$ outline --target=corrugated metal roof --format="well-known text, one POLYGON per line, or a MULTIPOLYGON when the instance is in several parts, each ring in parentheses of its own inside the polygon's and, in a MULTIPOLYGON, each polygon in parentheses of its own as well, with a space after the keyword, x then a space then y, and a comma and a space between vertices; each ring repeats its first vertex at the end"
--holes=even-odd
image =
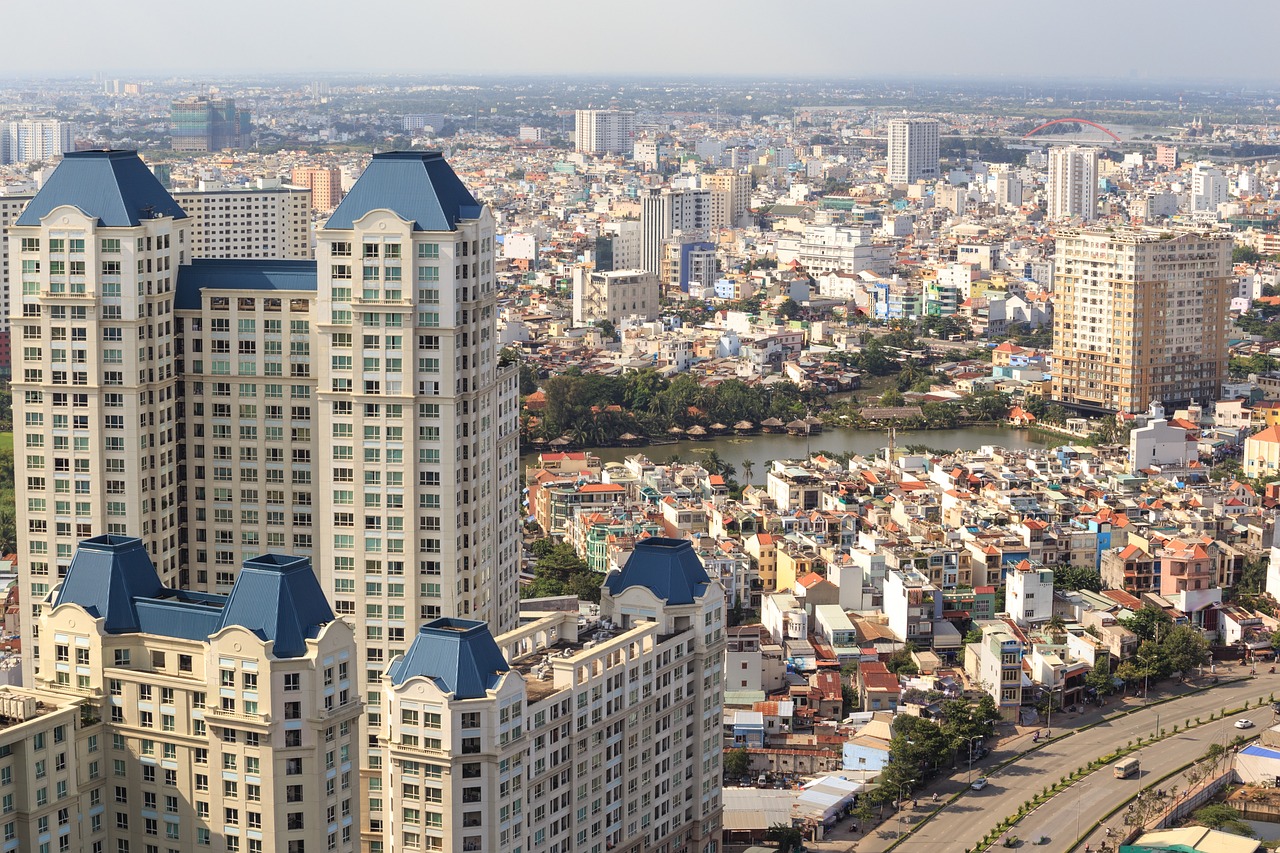
POLYGON ((444 693, 452 693, 456 699, 482 698, 510 668, 495 642, 485 622, 446 618, 434 620, 422 626, 406 653, 392 662, 387 671, 387 677, 397 686, 414 677, 425 677, 433 680, 444 693))
POLYGON ((15 224, 19 226, 35 226, 54 209, 63 205, 71 205, 108 227, 129 227, 139 225, 142 220, 165 216, 183 220, 187 215, 138 156, 136 151, 110 150, 67 152, 48 180, 28 205, 15 224))
POLYGON ((202 641, 228 626, 242 626, 273 645, 273 655, 278 658, 297 657, 306 653, 306 640, 317 636, 322 626, 335 618, 307 558, 268 554, 245 562, 229 597, 164 588, 140 538, 104 536, 81 541, 60 587, 54 606, 72 602, 84 608, 92 616, 103 619, 106 632, 115 634, 136 632, 202 641))
POLYGON ((306 641, 317 636, 322 625, 332 621, 334 616, 308 558, 268 554, 245 562, 224 607, 218 629, 234 625, 248 628, 264 640, 274 642, 273 653, 276 658, 297 657, 306 653, 306 641))
POLYGON ((152 598, 164 592, 164 587, 140 539, 116 536, 101 536, 82 541, 73 557, 54 603, 55 607, 65 603, 77 603, 93 617, 105 619, 105 630, 111 633, 127 633, 141 630, 139 616, 134 603, 139 598, 152 598))
POLYGON ((645 586, 659 599, 671 604, 690 604, 705 592, 710 580, 690 541, 658 537, 652 537, 638 543, 621 571, 610 574, 605 582, 610 594, 617 595, 632 586, 645 586))
POLYGON ((440 151, 398 151, 374 154, 368 167, 336 209, 325 225, 327 229, 351 229, 357 221, 373 210, 388 209, 410 222, 414 231, 454 231, 459 220, 479 218, 481 206, 447 163, 440 151))
POLYGON ((182 310, 195 310, 201 308, 201 292, 206 289, 217 290, 296 291, 315 293, 317 289, 317 266, 314 260, 227 259, 193 259, 190 264, 179 267, 177 277, 175 308, 182 310))

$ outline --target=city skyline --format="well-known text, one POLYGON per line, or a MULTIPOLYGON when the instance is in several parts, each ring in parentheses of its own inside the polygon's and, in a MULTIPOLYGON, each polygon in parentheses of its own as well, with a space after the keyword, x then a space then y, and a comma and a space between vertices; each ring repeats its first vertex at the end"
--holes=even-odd
MULTIPOLYGON (((372 40, 343 44, 337 56, 261 50, 262 38, 193 40, 134 0, 122 0, 108 7, 89 7, 59 22, 60 51, 51 54, 39 40, 18 41, 0 60, 0 75, 127 73, 202 74, 236 69, 237 73, 315 72, 545 74, 769 76, 836 78, 852 75, 868 78, 1087 79, 1250 81, 1275 79, 1280 59, 1250 50, 1223 50, 1212 55, 1205 73, 1197 73, 1177 48, 1199 8, 1184 0, 1167 3, 1160 14, 1092 0, 1075 6, 1067 17, 1000 0, 973 9, 976 26, 992 44, 1008 45, 1008 51, 955 51, 953 39, 971 28, 956 19, 956 7, 931 0, 916 5, 912 19, 932 23, 892 39, 884 36, 901 30, 895 8, 833 4, 813 17, 816 26, 805 28, 806 50, 795 51, 790 41, 759 43, 761 23, 775 11, 756 1, 735 8, 735 16, 716 15, 716 28, 725 36, 706 43, 688 23, 719 11, 709 4, 660 3, 647 16, 626 18, 628 41, 647 49, 620 52, 617 38, 595 38, 601 19, 575 16, 573 3, 545 4, 534 17, 512 0, 490 2, 489 20, 506 23, 487 32, 482 51, 468 40, 430 39, 433 34, 467 28, 469 11, 447 6, 401 11, 397 27, 372 40), (1022 67, 1023 50, 1034 46, 1034 75, 1022 67), (107 34, 110 54, 102 49, 107 34)), ((231 0, 220 5, 222 20, 251 20, 259 33, 287 32, 305 44, 318 44, 345 7, 331 0, 309 4, 303 17, 292 5, 266 6, 231 0)), ((7 12, 16 31, 36 31, 44 22, 35 7, 17 7, 7 12)), ((1248 18, 1257 6, 1236 0, 1217 10, 1221 19, 1248 18)))

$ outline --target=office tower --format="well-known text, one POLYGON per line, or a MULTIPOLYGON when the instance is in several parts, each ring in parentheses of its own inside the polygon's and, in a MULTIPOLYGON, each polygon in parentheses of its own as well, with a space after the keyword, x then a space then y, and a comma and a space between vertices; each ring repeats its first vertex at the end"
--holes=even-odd
POLYGON ((677 298, 690 292, 690 284, 695 285, 694 294, 701 294, 701 287, 714 285, 717 273, 716 250, 715 244, 707 241, 682 238, 673 238, 664 243, 660 267, 659 285, 662 292, 677 298))
MULTIPOLYGON (((133 151, 70 152, 10 229, 10 254, 22 292, 14 295, 11 316, 20 332, 21 366, 14 377, 16 502, 25 523, 19 525, 19 575, 25 592, 56 581, 69 563, 77 541, 103 534, 140 536, 165 583, 184 584, 179 525, 180 479, 177 341, 172 312, 177 269, 188 259, 187 217, 133 151)), ((23 659, 25 684, 39 661, 34 652, 23 659)), ((41 596, 32 595, 31 608, 38 613, 41 596)))
MULTIPOLYGON (((689 189, 679 190, 651 188, 642 191, 641 198, 642 210, 641 214, 642 244, 641 267, 657 275, 661 274, 661 265, 664 242, 678 232, 688 238, 706 238, 714 227, 721 227, 714 218, 717 208, 714 202, 715 191, 703 189, 689 189)), ((719 210, 724 212, 725 206, 721 203, 719 210)))
POLYGON ((895 119, 888 122, 887 133, 888 159, 887 182, 892 184, 913 183, 922 180, 934 180, 940 176, 939 158, 940 154, 939 139, 939 124, 936 120, 924 119, 895 119))
POLYGON ((1155 161, 1156 165, 1168 170, 1173 170, 1177 168, 1178 162, 1178 147, 1159 144, 1156 146, 1155 161))
POLYGON ((1191 212, 1208 212, 1216 214, 1218 205, 1228 201, 1229 180, 1220 169, 1207 162, 1197 162, 1192 171, 1190 206, 1191 212))
POLYGON ((660 171, 663 152, 663 146, 661 140, 652 138, 637 139, 634 144, 633 159, 637 164, 643 166, 646 171, 660 171))
POLYGON ((635 133, 635 113, 630 111, 586 109, 576 111, 575 136, 575 147, 578 152, 593 154, 628 154, 632 152, 635 133))
POLYGON ((1016 172, 1005 170, 996 174, 994 196, 996 204, 1006 207, 1020 207, 1023 200, 1023 183, 1020 175, 1016 172))
POLYGON ((342 194, 341 173, 337 167, 308 167, 304 168, 293 168, 291 176, 291 183, 296 186, 305 187, 311 190, 312 202, 317 210, 330 211, 340 203, 342 194))
POLYGON ((640 541, 623 569, 605 579, 598 623, 580 629, 578 611, 522 611, 520 627, 495 637, 483 623, 444 618, 421 626, 405 654, 392 660, 380 684, 386 713, 378 738, 385 754, 380 799, 386 845, 371 847, 374 853, 417 849, 459 853, 540 853, 571 849, 585 853, 718 850, 720 842, 724 623, 723 590, 708 577, 689 541, 654 538, 640 541))
POLYGON ((52 836, 63 850, 146 850, 163 843, 168 849, 266 851, 355 851, 362 804, 358 783, 361 703, 354 679, 360 665, 351 625, 336 619, 307 560, 269 554, 246 564, 229 596, 198 595, 163 586, 140 539, 102 535, 81 543, 39 624, 40 670, 33 689, 17 694, 31 697, 33 717, 20 725, 32 739, 14 752, 21 775, 31 787, 18 789, 20 824, 8 835, 22 850, 41 850, 52 836))
POLYGON ((190 256, 200 258, 265 258, 306 259, 312 257, 312 192, 305 187, 242 188, 175 192, 174 197, 189 216, 190 256))
POLYGON ((53 161, 74 149, 74 128, 70 123, 52 119, 21 119, 7 122, 4 127, 4 154, 0 162, 17 164, 53 161))
POLYGON ((251 122, 249 111, 237 109, 234 99, 212 99, 201 97, 190 97, 172 101, 170 115, 171 147, 175 151, 212 152, 226 149, 247 148, 251 143, 251 122))
POLYGON ((1096 218, 1098 195, 1098 158, 1099 152, 1097 148, 1069 145, 1051 147, 1049 158, 1049 175, 1047 187, 1048 217, 1055 220, 1076 219, 1087 222, 1096 218))
POLYGON ((1056 232, 1054 334, 1052 396, 1055 401, 1083 409, 1136 412, 1145 410, 1152 401, 1171 403, 1218 398, 1226 374, 1228 310, 1234 284, 1231 273, 1232 237, 1191 231, 1108 229, 1064 229, 1056 232))

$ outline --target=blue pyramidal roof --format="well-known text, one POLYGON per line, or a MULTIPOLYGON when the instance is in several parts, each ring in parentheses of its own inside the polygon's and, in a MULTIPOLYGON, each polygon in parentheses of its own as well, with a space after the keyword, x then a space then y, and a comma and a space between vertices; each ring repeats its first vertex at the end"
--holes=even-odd
POLYGON ((710 579, 690 541, 659 537, 640 540, 623 568, 607 577, 605 584, 611 595, 617 595, 628 588, 639 586, 647 588, 659 599, 671 604, 690 604, 705 592, 710 579))
POLYGON ((140 538, 103 536, 81 541, 58 591, 54 605, 76 603, 96 618, 102 618, 107 633, 144 633, 202 641, 228 626, 245 627, 265 641, 274 642, 273 653, 276 658, 298 657, 306 653, 306 640, 317 637, 322 626, 335 618, 307 558, 268 554, 245 562, 229 597, 164 588, 140 538))
POLYGON ((317 637, 321 625, 333 621, 334 615, 307 558, 268 554, 245 562, 226 601, 219 628, 236 625, 248 628, 264 640, 274 642, 273 654, 277 657, 297 657, 306 653, 306 640, 317 637))
POLYGON ((330 217, 325 227, 329 229, 351 229, 356 222, 373 210, 388 209, 410 222, 414 231, 454 231, 459 220, 479 218, 481 206, 452 169, 439 151, 398 151, 374 154, 369 165, 330 217))
POLYGON ((481 698, 496 685, 502 674, 509 670, 509 666, 484 622, 449 618, 435 620, 422 626, 405 655, 392 662, 386 673, 394 684, 401 684, 413 677, 431 678, 443 692, 454 694, 457 699, 481 698))
POLYGON ((137 599, 154 598, 165 590, 140 539, 116 536, 101 536, 81 542, 69 566, 55 605, 70 602, 78 603, 95 618, 105 618, 105 630, 110 633, 127 633, 141 631, 141 623, 136 605, 137 599))
POLYGON ((33 226, 59 206, 70 205, 97 219, 100 225, 110 227, 128 227, 140 225, 141 220, 164 216, 182 219, 186 214, 134 151, 113 150, 67 152, 48 180, 27 206, 15 224, 19 226, 33 226))

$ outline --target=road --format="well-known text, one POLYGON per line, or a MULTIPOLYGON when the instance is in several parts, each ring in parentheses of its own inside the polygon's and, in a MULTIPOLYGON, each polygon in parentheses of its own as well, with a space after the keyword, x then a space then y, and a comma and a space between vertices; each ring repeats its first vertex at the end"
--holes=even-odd
MULTIPOLYGON (((1178 734, 1135 753, 1142 763, 1141 777, 1118 779, 1108 766, 1088 778, 1087 784, 1078 784, 1027 816, 1013 832, 1024 839, 1048 837, 1051 850, 1066 853, 1081 839, 1097 850, 1106 838, 1104 827, 1089 833, 1093 823, 1119 804, 1134 796, 1140 789, 1183 767, 1190 761, 1203 755, 1212 743, 1228 744, 1237 735, 1256 736, 1261 727, 1272 724, 1273 713, 1267 705, 1178 734), (1245 731, 1234 729, 1234 721, 1245 716, 1257 724, 1254 729, 1245 731)), ((1183 774, 1159 783, 1159 788, 1184 790, 1188 784, 1183 774)), ((1124 834, 1123 812, 1107 820, 1117 839, 1124 834)))
MULTIPOLYGON (((1280 675, 1262 674, 1251 680, 1225 682, 1212 689, 1148 707, 1103 722, 1085 731, 1057 739, 999 770, 989 771, 990 786, 981 791, 967 790, 956 802, 940 807, 939 813, 894 849, 903 852, 970 849, 1001 820, 1015 812, 1019 806, 1048 785, 1099 756, 1155 731, 1157 723, 1167 730, 1189 719, 1252 702, 1280 690, 1280 675)), ((1075 839, 1075 817, 1081 814, 1081 831, 1131 792, 1145 784, 1139 779, 1117 780, 1105 767, 1051 800, 1023 821, 1013 833, 1022 838, 1034 838, 1038 832, 1063 841, 1058 850, 1065 850, 1075 839)), ((1223 738, 1223 723, 1216 722, 1142 753, 1143 779, 1153 779, 1203 753, 1210 742, 1223 738)), ((854 839, 843 826, 830 841, 809 846, 828 853, 851 851, 875 853, 886 850, 897 840, 898 818, 890 818, 867 836, 854 839)), ((901 817, 909 827, 926 817, 933 806, 926 806, 935 790, 945 803, 953 794, 966 788, 964 773, 940 781, 919 793, 919 809, 905 811, 901 817)), ((990 767, 1032 746, 1029 734, 1003 743, 984 763, 990 767)), ((1260 725, 1270 724, 1271 711, 1265 708, 1246 712, 1260 725)))

